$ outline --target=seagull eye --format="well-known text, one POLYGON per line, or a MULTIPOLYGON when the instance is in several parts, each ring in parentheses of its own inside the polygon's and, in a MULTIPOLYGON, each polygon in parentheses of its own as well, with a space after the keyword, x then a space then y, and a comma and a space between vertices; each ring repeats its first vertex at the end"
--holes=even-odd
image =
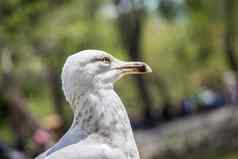
POLYGON ((103 62, 109 64, 111 63, 111 59, 107 57, 104 57, 100 60, 103 62))

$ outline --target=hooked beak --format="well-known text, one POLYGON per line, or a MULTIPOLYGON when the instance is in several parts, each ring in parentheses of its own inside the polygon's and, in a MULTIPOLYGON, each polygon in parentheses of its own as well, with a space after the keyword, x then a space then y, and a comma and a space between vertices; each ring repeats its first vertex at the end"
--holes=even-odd
POLYGON ((146 63, 140 62, 121 62, 121 60, 119 65, 121 65, 115 68, 116 69, 121 70, 123 75, 128 74, 143 74, 152 72, 152 70, 146 63))

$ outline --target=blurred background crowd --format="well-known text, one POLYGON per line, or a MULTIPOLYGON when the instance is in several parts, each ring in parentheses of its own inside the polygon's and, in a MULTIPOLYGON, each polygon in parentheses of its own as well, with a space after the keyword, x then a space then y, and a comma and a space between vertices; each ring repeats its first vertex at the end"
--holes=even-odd
MULTIPOLYGON (((97 49, 106 51, 118 58, 126 60, 140 60, 145 61, 153 68, 153 73, 142 77, 128 77, 116 83, 115 88, 127 107, 135 132, 149 130, 153 131, 158 127, 181 120, 191 120, 197 116, 210 113, 228 107, 235 107, 238 103, 238 42, 237 38, 238 32, 238 1, 234 0, 59 0, 55 1, 41 0, 1 0, 0 5, 0 148, 0 159, 25 159, 32 158, 56 142, 70 125, 72 118, 72 113, 62 94, 60 75, 62 66, 67 56, 84 49, 97 49)), ((227 151, 215 159, 238 159, 238 151, 234 151, 227 145, 227 151)), ((212 159, 213 154, 221 154, 220 150, 205 153, 204 158, 212 159)), ((238 138, 237 125, 232 128, 231 140, 238 138)), ((180 158, 171 156, 168 159, 175 159, 180 158)), ((153 132, 159 135, 160 131, 153 132)), ((183 128, 183 123, 179 122, 183 128)), ((189 157, 193 159, 197 157, 189 157)))

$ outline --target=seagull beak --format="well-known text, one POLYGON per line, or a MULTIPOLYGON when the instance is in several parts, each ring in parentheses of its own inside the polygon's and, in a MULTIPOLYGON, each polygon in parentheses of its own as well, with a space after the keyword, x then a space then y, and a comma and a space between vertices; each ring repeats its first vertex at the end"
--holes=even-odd
POLYGON ((121 60, 119 65, 121 65, 115 68, 116 69, 121 70, 123 75, 128 74, 141 74, 148 73, 152 72, 152 70, 146 63, 140 62, 123 62, 121 60))

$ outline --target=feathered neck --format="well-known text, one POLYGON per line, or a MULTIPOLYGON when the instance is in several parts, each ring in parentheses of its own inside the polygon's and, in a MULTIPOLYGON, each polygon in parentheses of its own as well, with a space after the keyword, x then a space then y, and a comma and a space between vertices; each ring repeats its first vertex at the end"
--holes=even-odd
POLYGON ((96 142, 102 142, 116 148, 121 149, 127 157, 127 159, 139 159, 139 155, 132 131, 127 113, 120 99, 115 92, 111 89, 100 89, 93 92, 86 92, 77 98, 75 97, 74 101, 72 101, 74 110, 74 119, 71 128, 67 132, 60 140, 59 142, 46 152, 46 156, 59 150, 69 145, 75 144, 80 142, 89 137, 95 136, 96 142))
MULTIPOLYGON (((96 89, 82 93, 80 96, 75 96, 72 100, 72 107, 74 112, 74 116, 73 125, 76 125, 88 131, 97 131, 92 129, 102 129, 106 128, 103 126, 108 126, 113 123, 109 123, 111 122, 115 122, 118 124, 123 124, 124 127, 130 128, 130 124, 128 116, 123 104, 118 96, 112 88, 103 88, 99 89, 96 89)), ((111 130, 113 130, 112 127, 111 130)))
POLYGON ((93 91, 88 91, 83 94, 79 97, 75 98, 73 102, 72 100, 74 112, 74 118, 73 123, 70 129, 71 132, 75 129, 79 129, 87 134, 95 134, 101 136, 106 141, 113 146, 118 147, 124 151, 125 153, 130 152, 134 152, 128 155, 128 159, 139 159, 139 155, 137 149, 132 131, 128 115, 123 104, 120 99, 116 93, 113 89, 108 89, 102 88, 104 89, 100 89, 93 91))

